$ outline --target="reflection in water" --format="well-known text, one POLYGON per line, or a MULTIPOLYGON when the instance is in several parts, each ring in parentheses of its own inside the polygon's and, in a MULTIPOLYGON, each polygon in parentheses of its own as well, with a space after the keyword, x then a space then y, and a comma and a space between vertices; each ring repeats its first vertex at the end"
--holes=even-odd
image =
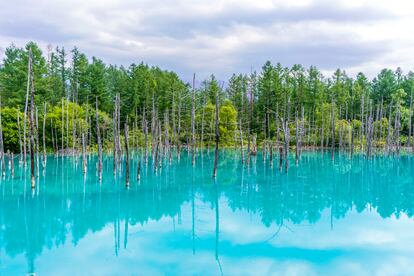
MULTIPOLYGON (((104 171, 102 185, 95 174, 95 157, 90 157, 87 178, 83 178, 81 162, 75 162, 69 159, 48 159, 48 168, 40 179, 35 192, 31 191, 26 180, 25 171, 16 167, 15 178, 1 179, 0 212, 0 253, 8 259, 0 258, 0 270, 14 272, 23 270, 11 266, 12 260, 21 255, 25 255, 26 265, 24 272, 37 272, 36 261, 46 250, 51 251, 71 245, 76 248, 81 239, 92 240, 107 229, 112 229, 113 235, 112 241, 115 258, 121 258, 120 249, 129 250, 129 242, 138 235, 134 227, 148 228, 155 232, 166 225, 162 222, 166 217, 172 219, 177 232, 170 230, 152 240, 149 245, 141 250, 148 250, 162 239, 170 239, 172 235, 180 236, 184 247, 188 247, 193 258, 202 258, 205 251, 213 253, 220 273, 226 272, 226 268, 221 261, 221 254, 227 255, 229 246, 235 243, 228 234, 231 228, 230 222, 238 220, 246 213, 251 219, 258 217, 261 221, 260 225, 244 224, 242 229, 231 230, 243 237, 242 233, 268 229, 257 244, 246 241, 247 254, 253 256, 264 249, 262 244, 283 246, 282 228, 294 236, 298 236, 304 227, 293 230, 292 225, 312 227, 328 213, 330 226, 335 233, 335 222, 343 219, 346 223, 347 215, 352 212, 362 213, 367 210, 379 214, 381 218, 406 216, 412 219, 414 208, 414 159, 410 157, 393 158, 378 157, 368 160, 357 156, 351 161, 346 155, 338 155, 332 164, 329 154, 305 153, 298 167, 292 167, 288 174, 280 173, 277 166, 264 165, 260 156, 247 167, 243 168, 236 153, 228 152, 220 160, 217 183, 211 178, 212 158, 210 154, 199 155, 196 168, 191 165, 191 159, 184 153, 170 165, 166 162, 157 176, 153 174, 150 160, 147 168, 144 161, 140 183, 131 183, 130 189, 125 189, 123 176, 114 177, 111 170, 104 171), (212 224, 215 219, 215 250, 207 244, 211 233, 207 228, 212 224), (190 215, 182 217, 182 212, 186 213, 190 215), (207 215, 211 211, 215 218, 207 215)), ((138 161, 136 156, 132 163, 131 171, 136 173, 138 161)), ((103 168, 111 168, 111 159, 107 157, 103 168)), ((173 252, 176 246, 173 242, 167 249, 173 252)), ((168 272, 177 272, 171 267, 168 272)), ((136 175, 131 175, 131 179, 136 179, 136 175)), ((349 219, 349 224, 357 223, 349 219)))

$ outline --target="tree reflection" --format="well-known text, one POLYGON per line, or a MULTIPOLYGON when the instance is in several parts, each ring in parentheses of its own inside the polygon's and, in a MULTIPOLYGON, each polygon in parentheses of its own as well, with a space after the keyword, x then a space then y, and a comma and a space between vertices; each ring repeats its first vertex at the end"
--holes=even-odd
MULTIPOLYGON (((279 229, 289 222, 295 224, 306 222, 315 223, 320 219, 322 211, 329 208, 333 222, 346 216, 353 209, 360 212, 370 207, 384 218, 394 215, 398 218, 402 213, 412 218, 414 214, 414 162, 412 158, 402 156, 399 160, 379 156, 369 160, 356 156, 350 161, 346 155, 339 155, 333 164, 326 155, 309 153, 303 155, 298 167, 292 167, 289 174, 279 173, 277 167, 265 169, 259 156, 247 168, 232 160, 220 160, 219 184, 211 182, 210 175, 203 175, 202 170, 210 171, 211 162, 198 160, 196 164, 203 164, 204 169, 192 168, 190 160, 183 154, 180 161, 174 161, 169 169, 165 166, 158 176, 152 175, 152 171, 143 169, 140 185, 131 185, 130 189, 125 190, 122 179, 109 180, 100 185, 93 181, 93 176, 84 181, 81 166, 73 171, 66 171, 64 175, 56 168, 48 169, 47 174, 51 181, 34 194, 25 188, 25 178, 17 175, 13 183, 1 181, 0 214, 0 249, 13 258, 22 253, 27 257, 29 273, 35 271, 35 258, 41 254, 44 248, 52 248, 67 243, 68 236, 72 236, 72 242, 75 246, 89 231, 94 232, 102 230, 106 226, 112 223, 114 230, 114 250, 117 255, 120 247, 122 223, 124 234, 123 247, 128 248, 128 227, 135 225, 144 225, 150 220, 159 221, 162 217, 181 218, 181 208, 184 203, 189 203, 191 207, 191 233, 193 255, 196 251, 196 197, 209 204, 215 211, 215 224, 216 242, 215 257, 219 263, 220 204, 226 204, 233 210, 242 210, 259 215, 264 226, 269 227, 274 223, 279 229)), ((69 165, 60 161, 56 161, 61 167, 69 165)))

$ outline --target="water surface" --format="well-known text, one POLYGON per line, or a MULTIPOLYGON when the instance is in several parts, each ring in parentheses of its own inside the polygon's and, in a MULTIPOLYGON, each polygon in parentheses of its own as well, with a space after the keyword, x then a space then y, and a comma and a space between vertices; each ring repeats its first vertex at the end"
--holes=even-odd
POLYGON ((273 168, 259 156, 247 167, 242 165, 236 152, 221 152, 217 180, 211 179, 214 153, 198 154, 195 168, 191 164, 191 157, 184 152, 179 160, 175 157, 170 165, 167 159, 155 175, 150 158, 148 165, 143 164, 140 183, 136 182, 137 154, 132 160, 130 189, 125 189, 124 173, 113 174, 111 156, 105 156, 102 184, 98 180, 95 171, 97 157, 89 156, 87 177, 83 176, 81 162, 70 157, 60 158, 49 157, 46 170, 40 172, 36 189, 31 192, 28 169, 19 168, 16 161, 14 179, 8 173, 0 183, 0 275, 23 275, 27 273, 42 275, 155 275, 162 274, 175 275, 255 275, 278 274, 320 275, 379 274, 412 274, 414 270, 414 158, 405 156, 398 159, 384 156, 368 160, 357 155, 351 160, 345 155, 337 154, 333 163, 329 154, 312 152, 304 154, 298 166, 291 160, 290 173, 279 172, 276 159, 273 168))

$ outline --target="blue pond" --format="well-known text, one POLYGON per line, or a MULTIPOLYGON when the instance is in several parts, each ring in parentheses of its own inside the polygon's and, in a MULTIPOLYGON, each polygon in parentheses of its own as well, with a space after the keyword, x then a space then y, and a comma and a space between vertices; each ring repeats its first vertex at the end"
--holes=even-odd
POLYGON ((310 275, 413 274, 414 268, 414 158, 409 156, 396 157, 378 156, 368 160, 362 156, 355 156, 352 160, 345 154, 336 153, 334 162, 328 153, 312 152, 304 153, 297 167, 292 158, 289 173, 280 172, 275 156, 273 167, 259 155, 247 166, 241 164, 239 153, 229 150, 220 152, 217 180, 212 179, 213 152, 198 153, 194 168, 186 151, 182 153, 179 160, 175 155, 171 163, 164 159, 162 168, 155 174, 150 157, 148 164, 142 163, 141 180, 136 180, 138 154, 133 154, 131 162, 131 187, 126 189, 123 162, 120 172, 114 176, 112 156, 104 156, 104 170, 101 184, 96 174, 96 155, 89 156, 87 176, 82 173, 82 159, 48 157, 47 167, 44 171, 41 165, 36 190, 30 190, 29 167, 25 169, 16 162, 13 179, 8 171, 0 183, 0 275, 23 275, 29 273, 40 275, 263 275, 271 274, 310 275))

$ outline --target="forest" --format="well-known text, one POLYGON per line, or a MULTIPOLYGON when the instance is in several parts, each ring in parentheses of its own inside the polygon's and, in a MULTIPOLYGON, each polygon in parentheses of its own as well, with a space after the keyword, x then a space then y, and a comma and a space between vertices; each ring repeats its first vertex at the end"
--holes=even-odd
POLYGON ((23 49, 12 44, 6 49, 0 68, 0 152, 4 161, 4 155, 13 153, 26 160, 26 144, 41 153, 70 154, 97 150, 121 152, 126 143, 134 149, 143 148, 154 153, 158 147, 163 148, 208 148, 216 143, 222 147, 241 148, 242 157, 254 155, 260 147, 271 156, 274 150, 288 154, 289 148, 296 148, 296 160, 303 149, 325 149, 345 151, 350 153, 361 152, 369 156, 376 152, 395 154, 414 149, 412 125, 412 100, 414 84, 414 72, 404 74, 401 69, 384 69, 371 81, 361 72, 354 79, 338 68, 332 76, 326 77, 314 66, 307 68, 297 64, 289 68, 277 63, 266 62, 259 72, 254 71, 249 74, 233 74, 227 82, 219 81, 213 74, 196 87, 196 73, 192 83, 184 83, 176 73, 143 63, 133 63, 128 67, 106 64, 97 57, 88 57, 75 47, 69 51, 62 47, 53 48, 49 46, 45 54, 35 42, 29 42, 23 49), (33 133, 33 145, 29 141, 29 132, 33 133), (33 102, 29 97, 33 93, 33 102), (30 125, 32 120, 33 132, 30 125))

